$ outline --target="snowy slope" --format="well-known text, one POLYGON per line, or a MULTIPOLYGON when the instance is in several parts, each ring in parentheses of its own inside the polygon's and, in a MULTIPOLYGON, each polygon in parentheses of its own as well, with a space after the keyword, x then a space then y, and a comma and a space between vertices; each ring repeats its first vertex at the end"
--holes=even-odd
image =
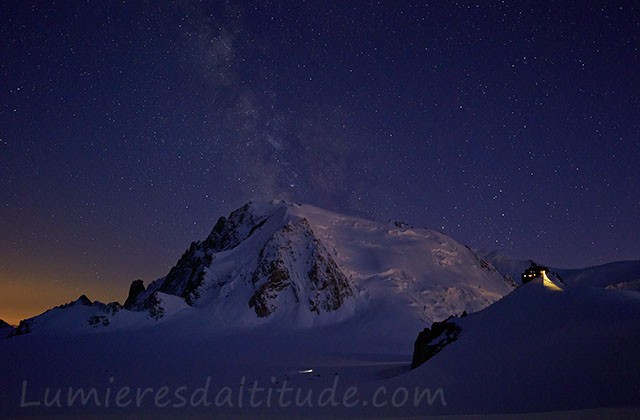
POLYGON ((584 285, 588 285, 602 287, 620 285, 620 288, 625 288, 624 284, 628 284, 629 288, 633 290, 633 283, 640 281, 640 261, 623 261, 621 262, 615 262, 598 266, 581 269, 560 269, 556 270, 563 278, 567 284, 584 285))
POLYGON ((567 287, 560 291, 536 279, 485 310, 454 321, 463 329, 458 339, 417 369, 388 381, 387 386, 419 386, 444 387, 448 405, 442 411, 477 413, 553 411, 602 407, 640 406, 640 330, 636 327, 640 316, 640 293, 612 291, 591 287, 567 287))
MULTIPOLYGON (((66 335, 28 334, 0 341, 0 418, 25 418, 55 414, 65 418, 247 418, 321 418, 422 417, 429 415, 484 414, 559 412, 546 418, 567 418, 566 410, 589 409, 588 413, 601 413, 600 409, 623 408, 627 419, 639 412, 640 336, 636 323, 640 316, 640 293, 613 291, 600 288, 568 286, 560 290, 537 280, 522 287, 482 311, 454 320, 463 328, 458 339, 417 369, 409 371, 416 328, 412 338, 389 334, 376 323, 384 318, 352 317, 342 323, 296 330, 275 322, 267 328, 215 331, 189 321, 188 316, 170 317, 138 331, 104 329, 102 333, 66 335), (130 404, 124 408, 97 406, 93 403, 52 408, 43 406, 45 389, 65 391, 69 387, 97 390, 103 399, 127 387, 153 390, 139 405, 130 404), (249 385, 256 381, 262 388, 274 390, 283 385, 313 396, 313 405, 279 407, 275 396, 270 407, 266 407, 266 391, 259 395, 263 405, 251 408, 249 385), (182 388, 187 396, 208 384, 211 406, 156 407, 152 396, 165 386, 172 391, 166 401, 178 405, 183 401, 172 392, 182 388), (318 408, 319 394, 335 385, 337 403, 318 408), (233 393, 233 404, 212 405, 216 395, 226 389, 233 393), (352 386, 357 393, 344 404, 344 396, 352 386), (42 404, 21 408, 21 398, 25 402, 42 404), (424 397, 414 406, 415 393, 424 397), (246 403, 239 408, 240 394, 246 403)), ((572 418, 585 418, 581 411, 572 418)))
POLYGON ((511 291, 512 287, 504 278, 469 249, 451 238, 432 230, 407 226, 399 223, 380 224, 360 219, 338 216, 310 206, 296 206, 291 210, 308 218, 321 239, 335 250, 337 263, 352 276, 355 284, 376 306, 389 303, 404 308, 408 307, 426 321, 438 320, 465 311, 472 312, 485 307, 511 291))
MULTIPOLYGON (((86 332, 99 332, 107 328, 111 330, 129 329, 133 326, 142 326, 156 320, 147 312, 136 312, 123 310, 120 304, 116 302, 106 304, 96 301, 92 301, 84 295, 73 301, 50 309, 35 317, 21 321, 13 334, 22 335, 34 333, 58 336, 63 336, 86 332)), ((179 310, 175 307, 188 306, 179 298, 177 303, 175 296, 160 294, 161 298, 160 302, 169 309, 170 315, 179 310)))
MULTIPOLYGON (((484 251, 482 250, 477 252, 480 256, 491 264, 499 272, 503 275, 513 280, 517 284, 521 284, 521 275, 525 270, 531 266, 532 260, 519 260, 498 251, 484 251)), ((543 265, 544 265, 544 262, 539 262, 543 265)))

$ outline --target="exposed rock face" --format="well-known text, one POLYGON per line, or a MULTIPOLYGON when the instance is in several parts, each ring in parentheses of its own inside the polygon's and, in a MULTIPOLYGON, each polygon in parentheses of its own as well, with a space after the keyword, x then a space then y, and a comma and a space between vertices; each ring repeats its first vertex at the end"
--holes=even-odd
POLYGON ((339 309, 346 298, 354 294, 347 278, 335 262, 323 244, 314 234, 307 220, 303 218, 290 222, 272 236, 261 250, 257 268, 251 278, 255 291, 248 303, 259 317, 267 317, 277 310, 279 303, 285 304, 289 301, 304 305, 312 312, 319 313, 323 311, 329 312, 339 309))
POLYGON ((206 239, 192 243, 166 277, 153 283, 144 291, 142 285, 132 285, 125 307, 135 310, 148 310, 152 318, 162 317, 162 308, 154 294, 160 292, 181 297, 192 307, 206 292, 209 298, 230 284, 249 289, 250 296, 246 304, 253 309, 258 317, 266 317, 274 313, 281 306, 299 305, 316 314, 337 310, 353 293, 350 282, 321 241, 315 235, 308 221, 304 218, 287 215, 285 207, 276 205, 269 208, 257 210, 249 202, 226 217, 220 217, 206 239), (230 272, 215 270, 218 253, 234 251, 242 244, 252 241, 248 248, 256 253, 242 258, 243 265, 232 268, 230 272))
POLYGON ((149 316, 154 319, 158 320, 164 316, 165 310, 161 305, 161 301, 158 297, 157 291, 151 295, 151 297, 145 301, 145 307, 149 312, 149 316))
POLYGON ((170 271, 160 286, 157 290, 184 298, 187 303, 191 305, 200 297, 199 287, 202 285, 206 271, 213 261, 213 254, 212 250, 207 248, 202 242, 193 242, 189 248, 182 256, 174 267, 170 271))
POLYGON ((157 291, 181 297, 192 307, 201 296, 201 291, 207 271, 215 259, 215 253, 233 249, 250 236, 266 222, 267 216, 257 217, 251 212, 251 203, 247 203, 242 207, 232 212, 228 218, 220 217, 216 223, 212 231, 204 241, 194 241, 166 276, 159 283, 149 287, 145 292, 140 293, 135 301, 131 302, 128 308, 142 310, 157 307, 152 296, 157 291))
POLYGON ((32 327, 33 323, 33 319, 28 319, 26 320, 21 320, 19 324, 15 329, 14 331, 9 334, 9 338, 10 337, 26 334, 31 332, 32 327))
POLYGON ((97 316, 93 316, 89 317, 87 321, 90 326, 96 327, 101 326, 105 326, 105 327, 110 325, 110 322, 108 317, 103 315, 95 315, 97 316))
POLYGON ((345 299, 353 295, 353 291, 347 278, 330 255, 317 239, 313 239, 318 243, 318 247, 314 249, 312 257, 312 265, 311 269, 308 273, 310 281, 316 291, 314 298, 309 300, 310 308, 312 312, 318 313, 322 310, 329 312, 336 310, 341 306, 345 299))
POLYGON ((230 213, 229 218, 220 217, 209 235, 204 242, 204 246, 214 252, 218 252, 233 249, 243 241, 252 235, 258 229, 263 226, 268 217, 262 216, 256 216, 251 210, 251 201, 240 208, 230 213))
POLYGON ((126 309, 131 309, 134 305, 139 295, 145 291, 145 287, 143 281, 140 279, 138 279, 133 281, 130 287, 129 291, 128 296, 123 306, 126 309))
POLYGON ((447 345, 457 340, 459 335, 462 330, 457 324, 449 320, 434 322, 430 328, 426 328, 420 332, 415 342, 412 363, 412 370, 424 363, 442 350, 447 345))

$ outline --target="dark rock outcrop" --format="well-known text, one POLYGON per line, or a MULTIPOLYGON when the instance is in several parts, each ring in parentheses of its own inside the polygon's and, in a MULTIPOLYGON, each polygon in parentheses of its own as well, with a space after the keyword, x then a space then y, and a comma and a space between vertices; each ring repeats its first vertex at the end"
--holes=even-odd
POLYGON ((21 320, 19 324, 15 329, 14 331, 10 333, 8 337, 12 337, 30 333, 32 329, 32 326, 34 322, 34 318, 30 318, 32 319, 21 320))
MULTIPOLYGON (((147 310, 158 306, 153 296, 157 291, 181 297, 192 307, 201 295, 201 287, 204 282, 205 275, 215 258, 215 253, 233 249, 250 236, 266 222, 268 215, 257 217, 252 213, 251 202, 230 213, 228 217, 220 217, 211 232, 205 240, 192 242, 188 248, 167 275, 136 296, 135 300, 129 302, 128 309, 137 310, 147 310)), ((159 314, 151 314, 154 318, 159 314)))
POLYGON ((345 299, 353 295, 350 282, 322 243, 315 235, 306 219, 286 216, 287 207, 276 205, 266 211, 250 202, 225 217, 220 217, 206 240, 193 242, 166 276, 150 284, 146 290, 140 291, 142 287, 132 285, 125 305, 129 310, 148 311, 153 318, 162 317, 156 292, 182 297, 192 307, 206 293, 210 297, 230 282, 238 280, 254 289, 247 302, 250 308, 254 309, 258 317, 266 317, 274 313, 278 306, 290 303, 307 307, 310 312, 334 311, 341 307, 345 299), (233 250, 250 238, 255 239, 260 231, 257 244, 261 244, 257 255, 248 257, 236 278, 226 273, 217 278, 207 276, 219 253, 233 250), (278 226, 283 220, 285 225, 278 226))
POLYGON ((158 296, 157 292, 152 294, 150 298, 145 301, 145 309, 147 309, 151 318, 158 320, 164 316, 165 310, 163 306, 162 308, 161 302, 158 296))
POLYGON ((323 311, 329 312, 339 309, 347 297, 354 295, 347 276, 342 272, 320 240, 316 236, 305 218, 290 222, 272 236, 260 252, 257 268, 252 276, 252 283, 256 289, 248 303, 256 312, 259 317, 269 316, 278 309, 277 300, 284 300, 288 297, 298 304, 303 303, 312 312, 319 313, 323 311), (295 271, 297 267, 306 267, 305 272, 295 271))
POLYGON ((295 302, 299 304, 298 290, 292 285, 289 271, 281 258, 277 258, 268 262, 264 260, 264 257, 261 253, 261 263, 258 269, 254 275, 254 284, 256 284, 259 277, 263 276, 267 279, 257 289, 248 302, 249 306, 254 309, 258 317, 266 317, 275 311, 277 307, 271 303, 277 298, 281 291, 287 288, 291 288, 295 298, 295 302))
POLYGON ((213 261, 213 249, 208 248, 203 242, 193 242, 189 248, 181 257, 175 266, 171 269, 158 288, 150 292, 160 291, 166 293, 182 297, 189 305, 193 305, 200 296, 199 287, 202 285, 206 271, 213 261))
POLYGON ((243 241, 252 235, 258 229, 264 225, 268 217, 256 217, 251 210, 251 201, 243 206, 229 214, 228 218, 220 217, 208 237, 203 242, 204 246, 214 252, 218 252, 233 249, 243 241))
POLYGON ((94 316, 91 316, 87 321, 90 326, 97 327, 101 325, 102 326, 106 326, 110 325, 110 322, 108 317, 103 315, 98 315, 94 316))
POLYGON ((130 309, 134 306, 137 299, 139 295, 145 291, 144 282, 140 279, 136 279, 138 280, 134 280, 130 286, 128 296, 123 306, 126 309, 130 309))
POLYGON ((412 361, 412 370, 424 363, 442 350, 447 345, 457 340, 459 335, 462 330, 458 325, 451 321, 451 318, 443 321, 433 323, 430 328, 426 328, 420 332, 414 344, 414 349, 412 361))
POLYGON ((14 333, 15 329, 14 327, 4 321, 4 320, 0 319, 0 339, 6 338, 7 337, 14 333))

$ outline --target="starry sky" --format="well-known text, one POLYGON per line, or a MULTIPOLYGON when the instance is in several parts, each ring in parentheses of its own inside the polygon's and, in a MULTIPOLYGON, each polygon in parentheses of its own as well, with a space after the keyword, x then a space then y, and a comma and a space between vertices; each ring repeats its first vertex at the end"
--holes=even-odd
POLYGON ((124 301, 131 280, 141 278, 147 283, 165 274, 191 242, 205 238, 218 218, 250 200, 288 199, 374 220, 402 220, 412 225, 440 230, 465 244, 478 249, 497 249, 520 259, 532 258, 555 267, 583 267, 618 260, 640 259, 640 184, 637 167, 640 156, 640 7, 636 1, 339 1, 80 1, 42 2, 11 0, 0 2, 0 317, 13 322, 86 293, 92 299, 124 301))

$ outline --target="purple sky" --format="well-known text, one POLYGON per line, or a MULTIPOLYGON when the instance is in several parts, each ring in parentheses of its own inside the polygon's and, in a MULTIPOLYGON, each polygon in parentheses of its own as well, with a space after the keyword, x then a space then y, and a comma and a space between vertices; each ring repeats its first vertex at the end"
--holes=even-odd
POLYGON ((59 295, 124 299, 131 279, 153 280, 164 275, 191 241, 206 237, 218 217, 252 199, 284 198, 376 220, 401 220, 413 225, 437 229, 474 248, 497 249, 521 259, 531 258, 556 267, 580 267, 617 260, 640 259, 640 185, 638 173, 640 142, 640 7, 637 2, 552 1, 548 2, 351 2, 149 2, 43 2, 3 1, 0 10, 0 290, 9 290, 0 307, 42 288, 47 302, 59 295))

